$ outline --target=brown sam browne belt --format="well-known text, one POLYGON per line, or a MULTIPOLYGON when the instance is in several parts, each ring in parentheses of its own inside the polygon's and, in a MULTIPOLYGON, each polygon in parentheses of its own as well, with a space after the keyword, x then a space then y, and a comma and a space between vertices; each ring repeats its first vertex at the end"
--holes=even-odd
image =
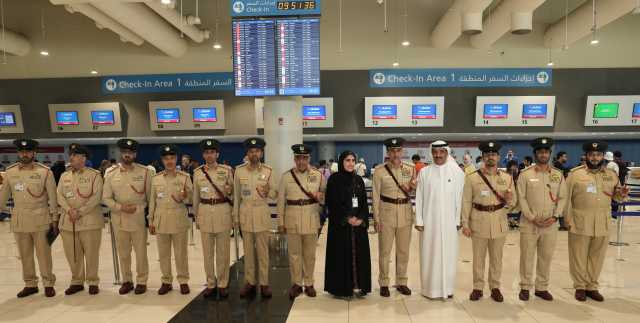
POLYGON ((298 206, 302 206, 316 204, 317 202, 311 199, 300 199, 298 200, 286 200, 286 204, 289 205, 298 206))
POLYGON ((483 205, 475 203, 473 203, 473 206, 476 210, 486 212, 494 212, 504 208, 505 204, 503 203, 495 205, 483 205))
POLYGON ((410 203, 410 199, 408 198, 399 198, 397 199, 391 198, 381 195, 380 197, 381 201, 388 203, 395 204, 406 204, 410 203))
POLYGON ((226 203, 226 199, 222 198, 213 198, 209 199, 200 199, 200 203, 205 204, 211 205, 215 205, 219 204, 226 203))

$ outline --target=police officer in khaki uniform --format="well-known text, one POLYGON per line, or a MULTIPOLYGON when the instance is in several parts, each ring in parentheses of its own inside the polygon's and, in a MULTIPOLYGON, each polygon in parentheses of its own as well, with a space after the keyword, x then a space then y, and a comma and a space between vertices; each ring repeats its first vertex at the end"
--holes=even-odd
POLYGON ((303 292, 302 285, 306 296, 315 297, 317 293, 314 288, 314 276, 315 260, 318 231, 320 227, 320 206, 325 188, 325 184, 319 171, 309 167, 311 148, 303 144, 297 144, 290 147, 293 151, 295 167, 281 175, 278 193, 278 200, 277 204, 279 232, 287 234, 288 251, 292 286, 289 291, 290 298, 295 299, 303 292))
POLYGON ((89 294, 94 295, 99 293, 99 280, 98 273, 100 254, 99 254, 104 221, 100 204, 102 198, 103 180, 99 171, 85 166, 85 162, 89 156, 89 152, 87 148, 77 144, 71 144, 69 149, 70 157, 70 168, 61 175, 57 190, 57 198, 61 211, 59 226, 61 233, 65 254, 72 274, 70 287, 65 291, 65 295, 71 295, 84 290, 85 280, 89 286, 89 294))
POLYGON ((621 187, 616 173, 604 166, 604 154, 607 150, 608 144, 600 141, 586 142, 583 147, 586 157, 586 164, 572 169, 567 179, 568 200, 565 215, 565 223, 569 230, 568 245, 569 249, 570 271, 575 290, 575 297, 578 301, 585 302, 587 297, 600 302, 605 299, 598 291, 598 280, 604 261, 608 244, 609 225, 611 213, 611 199, 621 202, 628 196, 629 188, 625 186, 621 187))
POLYGON ((162 275, 161 280, 161 286, 158 291, 158 295, 164 295, 171 291, 173 279, 171 264, 171 248, 173 247, 178 282, 180 286, 180 293, 184 295, 190 292, 188 283, 189 279, 188 260, 188 231, 191 225, 186 204, 191 202, 193 187, 189 173, 176 170, 178 149, 175 145, 167 144, 160 147, 161 160, 165 170, 155 175, 152 180, 149 204, 149 233, 157 236, 157 245, 162 275))
POLYGON ((51 297, 55 296, 54 286, 56 278, 52 271, 52 257, 50 245, 48 241, 48 232, 54 235, 58 235, 58 206, 56 196, 56 187, 52 172, 44 165, 34 161, 38 142, 30 139, 18 139, 13 142, 17 149, 19 161, 8 167, 2 180, 3 184, 0 190, 0 205, 5 206, 9 198, 13 197, 14 205, 11 218, 11 229, 14 234, 22 265, 22 272, 26 287, 16 295, 20 298, 28 296, 38 292, 38 278, 36 274, 34 259, 34 249, 38 260, 39 270, 42 277, 46 297, 51 297))
POLYGON ((232 214, 233 208, 232 196, 233 192, 233 168, 217 163, 220 150, 220 143, 213 139, 205 139, 199 143, 205 164, 194 170, 193 180, 194 184, 193 210, 196 217, 196 222, 201 234, 202 247, 204 260, 204 267, 207 279, 207 287, 203 293, 204 297, 214 297, 216 293, 222 298, 228 298, 228 292, 230 257, 230 238, 229 233, 233 225, 233 218, 232 214))
POLYGON ((261 294, 263 298, 269 298, 273 295, 269 285, 269 238, 272 225, 269 201, 276 198, 277 193, 271 167, 262 163, 263 149, 266 144, 261 138, 249 138, 243 143, 247 151, 248 162, 236 168, 234 183, 234 221, 240 228, 242 232, 244 252, 244 268, 246 284, 240 291, 240 297, 253 297, 256 293, 256 284, 259 283, 261 287, 261 294), (256 268, 255 263, 256 253, 258 261, 258 280, 256 280, 256 268))
POLYGON ((402 161, 404 138, 391 138, 384 141, 389 161, 375 168, 373 179, 373 212, 376 232, 379 232, 379 273, 380 295, 384 297, 390 297, 389 284, 389 268, 391 252, 395 239, 396 255, 396 288, 402 295, 410 295, 411 291, 407 286, 408 279, 407 274, 413 221, 415 216, 411 203, 411 197, 416 187, 415 165, 402 161))
POLYGON ((131 139, 122 139, 117 142, 121 155, 121 162, 107 170, 105 174, 105 182, 103 192, 103 202, 110 210, 116 238, 116 243, 123 279, 123 283, 119 291, 121 295, 129 293, 133 288, 133 281, 131 269, 131 252, 133 247, 136 258, 136 273, 137 271, 135 294, 142 294, 146 292, 149 268, 147 254, 147 231, 145 227, 145 208, 148 202, 151 189, 152 173, 148 168, 135 162, 138 143, 131 139))
POLYGON ((563 214, 567 199, 566 184, 562 171, 550 166, 551 151, 554 141, 550 138, 537 138, 531 142, 536 163, 520 172, 517 182, 517 193, 522 215, 520 219, 520 288, 519 299, 525 301, 529 300, 529 290, 534 287, 534 263, 536 264, 535 283, 535 296, 551 302, 553 297, 548 290, 551 259, 554 253, 557 237, 557 230, 554 225, 563 214))
POLYGON ((472 239, 473 261, 473 290, 470 296, 470 301, 476 301, 483 297, 485 260, 488 250, 489 256, 489 283, 492 299, 497 302, 503 302, 503 297, 500 291, 500 279, 502 271, 502 259, 503 249, 508 231, 507 213, 517 202, 513 181, 511 176, 497 168, 500 157, 499 152, 502 144, 492 141, 480 143, 479 149, 482 153, 483 167, 475 172, 466 176, 463 194, 461 223, 463 234, 472 239))

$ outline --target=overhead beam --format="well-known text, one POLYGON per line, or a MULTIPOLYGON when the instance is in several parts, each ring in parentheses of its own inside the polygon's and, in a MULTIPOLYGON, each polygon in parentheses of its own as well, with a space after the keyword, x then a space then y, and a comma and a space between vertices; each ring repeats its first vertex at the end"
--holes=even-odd
POLYGON ((491 4, 492 0, 456 0, 441 18, 435 27, 431 34, 431 42, 434 47, 443 49, 448 48, 462 35, 463 31, 462 29, 463 15, 468 14, 479 14, 480 19, 481 19, 483 11, 491 4))
POLYGON ((489 48, 502 37, 512 29, 512 13, 534 13, 532 12, 546 1, 544 0, 503 0, 484 21, 483 33, 471 37, 470 40, 471 46, 475 48, 489 48))

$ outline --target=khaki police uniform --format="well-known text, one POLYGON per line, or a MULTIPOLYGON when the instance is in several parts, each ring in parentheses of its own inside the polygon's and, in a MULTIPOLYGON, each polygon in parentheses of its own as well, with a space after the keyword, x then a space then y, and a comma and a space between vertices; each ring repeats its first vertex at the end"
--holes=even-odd
POLYGON ((489 256, 489 285, 491 289, 500 288, 500 280, 502 269, 502 260, 503 248, 508 230, 507 212, 514 207, 517 201, 517 196, 512 178, 508 173, 498 170, 496 174, 483 173, 496 191, 502 196, 509 190, 512 192, 512 198, 499 208, 501 203, 477 172, 485 172, 484 168, 466 176, 463 194, 461 223, 463 228, 471 229, 473 256, 473 290, 483 290, 485 282, 484 277, 485 261, 488 250, 489 256), (495 207, 495 210, 483 211, 477 208, 495 207))
POLYGON ((57 198, 61 211, 59 226, 62 237, 65 254, 72 274, 71 285, 84 285, 85 281, 91 286, 98 286, 99 282, 98 272, 99 266, 101 237, 104 224, 104 220, 101 208, 101 202, 103 190, 103 180, 99 171, 86 167, 79 170, 69 169, 61 175, 57 190, 57 198), (69 215, 71 209, 78 210, 79 219, 73 225, 69 215))
POLYGON ((415 215, 410 199, 397 185, 385 167, 387 165, 400 185, 409 185, 416 177, 414 164, 402 162, 398 168, 388 162, 375 168, 373 179, 373 190, 372 194, 373 214, 375 222, 381 224, 382 228, 379 233, 379 283, 381 287, 388 287, 390 283, 389 274, 389 268, 391 252, 395 239, 396 253, 396 284, 400 286, 406 286, 408 281, 407 272, 413 223, 415 215))
POLYGON ((291 279, 292 283, 301 286, 314 286, 314 273, 318 232, 320 225, 320 201, 312 199, 302 191, 295 181, 291 172, 293 172, 304 189, 309 193, 314 194, 318 192, 324 193, 326 187, 321 174, 318 170, 309 168, 303 173, 294 168, 282 174, 279 186, 277 206, 278 214, 278 226, 286 228, 291 279))
POLYGON ((248 284, 253 285, 257 282, 261 285, 268 285, 269 253, 268 245, 270 232, 272 228, 271 213, 269 201, 276 198, 277 192, 271 166, 260 163, 255 169, 250 163, 237 166, 234 179, 234 222, 239 222, 242 231, 245 265, 245 279, 248 284), (257 188, 269 184, 269 191, 266 197, 260 196, 257 188), (255 262, 256 252, 258 260, 258 279, 256 282, 255 269, 255 262))
POLYGON ((4 175, 2 188, 0 190, 0 205, 5 206, 11 196, 14 202, 11 219, 11 229, 14 234, 22 265, 22 273, 26 287, 38 287, 38 278, 36 274, 34 258, 34 249, 38 262, 39 270, 45 287, 53 287, 56 279, 52 271, 52 258, 51 249, 47 239, 47 233, 52 222, 58 222, 58 208, 55 181, 52 173, 49 168, 40 163, 34 162, 28 167, 24 167, 19 163, 15 163, 8 167, 4 175))
POLYGON ((551 260, 554 252, 557 238, 557 229, 555 225, 544 228, 536 225, 534 221, 548 219, 552 217, 561 217, 565 207, 567 199, 566 183, 562 171, 550 166, 547 170, 542 170, 536 166, 530 166, 522 171, 518 178, 517 185, 518 199, 522 214, 520 218, 520 285, 522 290, 528 290, 534 287, 534 274, 533 269, 536 262, 536 268, 535 291, 548 291, 551 260))
POLYGON ((136 258, 136 284, 146 285, 149 268, 147 254, 147 231, 145 227, 145 209, 150 195, 152 176, 151 172, 148 168, 134 162, 130 170, 119 164, 107 170, 103 192, 103 202, 111 211, 111 216, 116 238, 116 244, 120 261, 120 265, 123 276, 123 282, 132 282, 131 259, 131 251, 133 247, 136 258), (123 204, 134 204, 136 208, 135 212, 131 214, 122 211, 123 204))
POLYGON ((229 233, 233 226, 232 205, 228 202, 232 197, 232 193, 226 196, 225 187, 233 187, 234 183, 232 167, 216 164, 215 168, 203 165, 196 169, 193 176, 194 186, 193 209, 200 232, 203 247, 204 267, 207 278, 207 288, 227 288, 229 281, 230 251, 230 238, 229 233), (205 172, 223 195, 222 197, 205 176, 205 172))
POLYGON ((611 212, 611 200, 622 201, 623 197, 615 189, 619 184, 618 176, 614 171, 604 168, 592 171, 585 166, 579 166, 571 171, 567 179, 568 200, 565 215, 565 224, 570 227, 568 244, 569 248, 570 272, 575 288, 590 291, 597 290, 599 286, 598 280, 604 261, 608 244, 609 227, 611 212))
POLYGON ((157 238, 157 244, 162 276, 160 281, 164 284, 172 284, 173 278, 171 264, 171 248, 173 247, 177 276, 178 284, 187 284, 189 280, 188 259, 188 231, 191 225, 186 204, 190 203, 193 193, 193 185, 189 174, 182 171, 176 171, 175 175, 169 175, 165 170, 155 175, 152 179, 148 218, 150 225, 154 225, 157 238), (183 197, 186 192, 186 198, 183 197))

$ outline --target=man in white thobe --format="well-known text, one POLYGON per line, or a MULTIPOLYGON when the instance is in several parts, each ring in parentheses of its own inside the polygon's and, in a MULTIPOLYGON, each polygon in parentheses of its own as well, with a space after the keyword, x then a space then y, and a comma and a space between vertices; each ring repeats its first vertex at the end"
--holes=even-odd
POLYGON ((439 140, 431 143, 431 151, 433 163, 423 168, 419 174, 416 195, 416 229, 420 231, 421 277, 421 294, 428 298, 451 298, 455 287, 456 275, 456 265, 458 253, 458 236, 457 231, 460 224, 460 214, 465 175, 456 162, 449 154, 449 148, 447 143, 439 140))

